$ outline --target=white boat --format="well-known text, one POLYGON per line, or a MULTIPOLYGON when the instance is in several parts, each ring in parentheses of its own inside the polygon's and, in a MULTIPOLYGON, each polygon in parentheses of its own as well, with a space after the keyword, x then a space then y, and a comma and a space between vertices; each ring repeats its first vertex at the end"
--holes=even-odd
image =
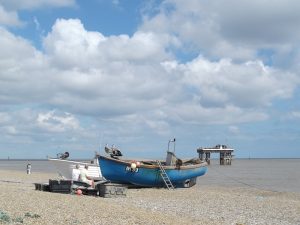
POLYGON ((48 158, 48 159, 55 167, 57 171, 57 172, 63 179, 72 180, 72 172, 74 168, 75 168, 77 164, 80 166, 80 169, 84 168, 85 165, 88 165, 88 176, 92 178, 94 180, 101 180, 105 179, 102 176, 101 170, 99 164, 98 158, 95 157, 91 162, 92 163, 88 163, 80 161, 75 161, 59 158, 48 158))

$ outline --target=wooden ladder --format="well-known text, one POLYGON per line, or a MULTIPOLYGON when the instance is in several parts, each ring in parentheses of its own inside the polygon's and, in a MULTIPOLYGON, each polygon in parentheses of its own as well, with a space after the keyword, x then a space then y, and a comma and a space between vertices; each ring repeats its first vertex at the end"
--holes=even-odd
POLYGON ((174 187, 166 172, 161 163, 159 160, 156 160, 157 163, 159 167, 160 173, 161 176, 165 184, 168 189, 169 190, 174 189, 174 187))

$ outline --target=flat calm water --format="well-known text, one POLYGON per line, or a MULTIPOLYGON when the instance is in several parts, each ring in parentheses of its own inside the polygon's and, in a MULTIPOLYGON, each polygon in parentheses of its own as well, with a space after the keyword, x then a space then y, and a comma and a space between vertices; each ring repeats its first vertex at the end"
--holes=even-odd
POLYGON ((56 173, 56 168, 52 165, 50 161, 46 160, 0 160, 0 170, 9 170, 22 171, 26 172, 26 168, 28 163, 30 163, 32 167, 31 170, 34 174, 34 172, 39 172, 56 173))
MULTIPOLYGON (((268 190, 280 192, 300 192, 300 159, 234 159, 231 166, 220 166, 218 160, 212 160, 210 167, 209 165, 207 174, 199 178, 197 182, 198 186, 200 187, 204 185, 212 186, 237 187, 250 187, 264 190, 268 190)), ((0 170, 11 170, 24 171, 26 174, 26 165, 31 162, 32 168, 32 173, 37 172, 44 172, 55 173, 56 171, 55 167, 49 161, 45 160, 0 160, 0 170)))
POLYGON ((199 178, 197 183, 200 185, 209 185, 243 187, 248 187, 279 192, 300 192, 300 159, 234 159, 231 166, 220 166, 218 160, 213 160, 208 168, 208 173, 204 176, 199 178))

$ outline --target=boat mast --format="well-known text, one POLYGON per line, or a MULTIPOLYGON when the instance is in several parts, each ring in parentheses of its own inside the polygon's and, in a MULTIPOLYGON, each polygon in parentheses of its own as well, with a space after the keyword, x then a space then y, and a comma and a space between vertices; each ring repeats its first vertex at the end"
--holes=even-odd
POLYGON ((175 145, 176 139, 175 138, 168 141, 168 152, 170 151, 169 147, 170 149, 170 143, 173 142, 174 143, 173 146, 173 153, 175 153, 175 145))

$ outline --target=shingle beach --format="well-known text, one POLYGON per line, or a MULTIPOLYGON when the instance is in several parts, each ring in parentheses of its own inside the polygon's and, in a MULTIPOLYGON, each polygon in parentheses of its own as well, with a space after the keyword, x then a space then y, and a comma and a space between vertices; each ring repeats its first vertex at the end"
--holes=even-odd
POLYGON ((236 225, 265 224, 288 224, 295 225, 300 224, 300 193, 295 193, 264 191, 253 188, 236 188, 203 185, 199 184, 189 189, 178 189, 171 191, 164 189, 149 188, 145 189, 129 189, 125 198, 105 198, 89 196, 83 196, 36 191, 33 182, 46 182, 50 179, 57 178, 55 174, 43 173, 34 173, 30 175, 19 171, 1 171, 0 173, 0 200, 0 223, 5 224, 209 224, 232 224, 236 225))

